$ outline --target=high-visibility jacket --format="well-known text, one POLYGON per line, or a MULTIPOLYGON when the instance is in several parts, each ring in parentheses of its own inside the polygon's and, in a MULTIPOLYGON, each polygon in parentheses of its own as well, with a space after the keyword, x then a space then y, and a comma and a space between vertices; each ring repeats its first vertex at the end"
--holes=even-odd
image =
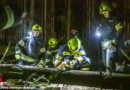
POLYGON ((101 34, 101 39, 102 41, 107 40, 115 40, 119 39, 123 31, 123 26, 115 17, 112 17, 108 18, 103 18, 102 17, 101 24, 99 25, 101 34))
POLYGON ((58 51, 58 46, 57 46, 53 48, 49 46, 46 53, 45 58, 44 65, 47 65, 47 67, 53 67, 53 64, 54 58, 56 55, 58 51))
POLYGON ((66 63, 63 68, 66 69, 74 69, 75 66, 76 68, 80 67, 83 63, 88 62, 90 64, 91 63, 90 59, 86 56, 86 54, 82 45, 81 46, 80 50, 77 52, 73 53, 69 51, 67 44, 65 44, 60 47, 58 52, 55 58, 55 61, 53 63, 56 67, 60 62, 64 61, 62 62, 66 62, 66 63))
POLYGON ((40 35, 38 37, 34 37, 26 36, 21 39, 16 45, 15 47, 16 55, 19 54, 20 54, 22 60, 29 62, 34 62, 38 61, 44 57, 43 54, 45 52, 45 48, 43 44, 43 41, 40 35))
POLYGON ((104 46, 106 48, 110 48, 111 50, 111 46, 113 50, 114 49, 117 43, 118 39, 120 39, 121 35, 122 37, 123 30, 123 26, 115 17, 111 17, 109 18, 103 18, 101 19, 101 23, 98 28, 99 32, 100 30, 101 36, 101 45, 104 49, 104 46))

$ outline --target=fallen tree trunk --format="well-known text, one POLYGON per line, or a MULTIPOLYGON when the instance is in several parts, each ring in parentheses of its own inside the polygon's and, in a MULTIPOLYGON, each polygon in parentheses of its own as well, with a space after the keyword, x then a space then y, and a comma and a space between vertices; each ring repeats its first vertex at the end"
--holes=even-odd
MULTIPOLYGON (((130 88, 130 74, 124 74, 116 73, 112 73, 111 77, 105 79, 103 75, 100 75, 100 73, 96 71, 85 71, 73 70, 69 70, 67 71, 61 71, 55 79, 51 80, 52 83, 58 83, 63 84, 76 85, 89 86, 94 87, 111 88, 122 88, 120 87, 125 88, 123 87, 127 88, 130 88)), ((26 79, 26 77, 28 77, 31 73, 35 73, 39 75, 43 75, 44 74, 49 75, 54 74, 60 70, 58 70, 53 68, 43 69, 38 67, 32 66, 19 66, 11 64, 0 64, 0 72, 5 75, 5 78, 21 78, 26 79)), ((102 72, 102 74, 105 74, 105 72, 102 72)))

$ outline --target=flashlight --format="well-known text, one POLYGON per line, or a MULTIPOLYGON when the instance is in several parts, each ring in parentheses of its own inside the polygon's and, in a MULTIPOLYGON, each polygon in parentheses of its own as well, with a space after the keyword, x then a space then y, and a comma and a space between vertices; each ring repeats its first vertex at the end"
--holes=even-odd
POLYGON ((102 34, 98 31, 97 30, 96 34, 99 38, 101 35, 102 34))
POLYGON ((33 32, 29 31, 28 34, 31 39, 33 36, 33 32))
POLYGON ((96 29, 96 34, 99 38, 101 36, 101 32, 102 24, 100 24, 96 29))

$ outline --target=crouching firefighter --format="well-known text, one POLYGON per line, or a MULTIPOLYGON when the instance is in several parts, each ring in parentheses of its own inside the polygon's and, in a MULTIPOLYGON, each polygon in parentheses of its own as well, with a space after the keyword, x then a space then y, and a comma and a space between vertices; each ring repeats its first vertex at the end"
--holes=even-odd
POLYGON ((40 67, 43 68, 43 67, 47 68, 51 68, 54 67, 53 62, 58 51, 58 49, 57 40, 54 38, 50 38, 48 41, 49 48, 48 46, 48 48, 45 56, 45 60, 43 61, 42 59, 41 62, 40 67))
POLYGON ((119 39, 122 33, 123 26, 122 25, 115 17, 111 16, 111 11, 112 11, 110 7, 107 3, 101 3, 100 7, 99 8, 99 13, 102 14, 103 14, 102 20, 101 21, 102 23, 98 26, 96 30, 98 38, 99 36, 101 40, 102 56, 103 64, 106 68, 106 72, 108 72, 108 73, 113 70, 114 70, 114 64, 112 59, 117 49, 117 42, 119 39))
POLYGON ((41 26, 40 26, 37 24, 36 24, 32 26, 32 31, 29 32, 27 36, 25 36, 16 44, 15 49, 16 53, 15 51, 15 56, 16 60, 18 60, 17 66, 18 65, 34 65, 42 59, 43 59, 44 51, 45 53, 45 48, 43 44, 43 41, 41 36, 42 30, 41 26))
POLYGON ((72 69, 85 70, 89 70, 89 66, 91 62, 89 58, 85 56, 87 55, 86 54, 82 45, 81 44, 80 40, 76 37, 75 37, 71 39, 70 39, 67 44, 65 44, 60 47, 58 52, 55 58, 55 61, 53 62, 55 67, 59 69, 67 70, 72 69))

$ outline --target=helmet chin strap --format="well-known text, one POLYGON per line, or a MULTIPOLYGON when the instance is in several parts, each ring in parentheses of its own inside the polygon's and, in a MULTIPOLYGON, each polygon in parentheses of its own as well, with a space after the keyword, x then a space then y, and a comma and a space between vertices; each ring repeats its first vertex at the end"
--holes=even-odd
POLYGON ((77 48, 74 50, 70 49, 71 52, 74 53, 78 52, 79 50, 77 48))

